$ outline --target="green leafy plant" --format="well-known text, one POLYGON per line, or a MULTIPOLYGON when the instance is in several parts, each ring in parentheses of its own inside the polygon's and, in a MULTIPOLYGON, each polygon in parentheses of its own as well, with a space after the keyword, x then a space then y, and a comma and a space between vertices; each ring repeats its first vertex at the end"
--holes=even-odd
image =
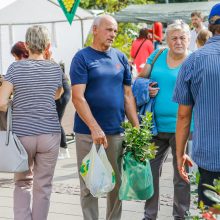
MULTIPOLYGON (((200 220, 198 219, 209 220, 216 220, 218 219, 217 216, 220 215, 220 179, 215 179, 213 183, 213 185, 203 184, 205 186, 211 190, 205 190, 204 193, 208 198, 216 203, 211 207, 206 207, 202 201, 199 204, 199 214, 194 216, 190 215, 184 219, 200 220)), ((190 178, 191 186, 196 185, 198 185, 198 180, 194 181, 199 177, 195 176, 193 177, 195 178, 190 178)), ((190 192, 193 194, 196 192, 190 192)), ((199 173, 197 171, 196 175, 199 173)), ((197 193, 196 194, 197 196, 197 193)))
POLYGON ((212 190, 205 190, 204 193, 208 198, 216 203, 216 205, 215 203, 211 209, 211 211, 215 214, 219 214, 220 216, 220 179, 215 179, 213 183, 213 187, 212 185, 205 184, 203 185, 212 190))
POLYGON ((133 127, 131 123, 129 122, 124 122, 123 121, 122 126, 125 130, 125 136, 124 141, 125 153, 130 152, 132 152, 132 154, 137 161, 142 162, 146 160, 147 159, 151 159, 155 158, 157 148, 154 143, 151 142, 152 138, 152 131, 151 133, 152 125, 152 113, 147 112, 145 116, 142 117, 142 123, 140 124, 140 128, 133 127))
POLYGON ((119 11, 129 5, 134 4, 147 4, 154 3, 154 1, 148 0, 119 0, 121 1, 115 0, 81 0, 80 3, 80 7, 87 9, 100 9, 106 12, 112 13, 115 12, 119 11))

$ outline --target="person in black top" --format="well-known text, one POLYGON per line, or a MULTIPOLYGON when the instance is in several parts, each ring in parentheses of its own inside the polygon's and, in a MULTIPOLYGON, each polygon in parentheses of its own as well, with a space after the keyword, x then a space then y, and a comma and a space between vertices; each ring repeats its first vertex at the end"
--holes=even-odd
MULTIPOLYGON (((63 73, 62 81, 63 87, 63 91, 64 91, 60 99, 56 100, 56 106, 60 123, 61 123, 65 110, 66 107, 70 99, 71 94, 70 85, 69 85, 67 76, 64 74, 63 73)), ((70 155, 67 146, 66 134, 61 124, 61 137, 60 150, 59 154, 58 159, 61 159, 70 158, 70 155)), ((60 62, 62 63, 59 63, 64 73, 65 73, 65 70, 64 63, 60 62)))

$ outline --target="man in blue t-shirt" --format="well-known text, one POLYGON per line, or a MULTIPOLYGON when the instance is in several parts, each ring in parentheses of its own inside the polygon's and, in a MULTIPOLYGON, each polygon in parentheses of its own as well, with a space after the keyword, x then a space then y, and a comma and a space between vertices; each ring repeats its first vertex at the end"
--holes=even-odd
MULTIPOLYGON (((107 207, 106 220, 112 219, 117 220, 121 218, 121 202, 118 198, 118 193, 120 186, 120 172, 122 149, 122 144, 123 138, 121 124, 124 120, 125 114, 133 126, 139 126, 138 119, 136 113, 135 101, 131 89, 131 76, 128 61, 124 54, 117 50, 111 47, 117 33, 117 23, 114 18, 108 15, 104 15, 96 18, 93 25, 93 42, 91 47, 84 48, 75 55, 72 61, 70 73, 72 88, 72 98, 76 111, 74 126, 74 130, 76 134, 76 145, 78 169, 80 167, 82 160, 90 151, 93 143, 97 145, 105 145, 107 155, 116 175, 116 185, 113 191, 108 194, 107 199, 107 207)), ((81 199, 81 203, 84 219, 89 220, 98 219, 98 200, 91 195, 80 175, 81 199)))

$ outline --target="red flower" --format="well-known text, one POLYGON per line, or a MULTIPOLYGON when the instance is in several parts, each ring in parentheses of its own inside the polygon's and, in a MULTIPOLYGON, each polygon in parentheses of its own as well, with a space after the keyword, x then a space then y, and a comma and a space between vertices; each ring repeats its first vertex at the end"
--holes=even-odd
POLYGON ((216 220, 215 216, 214 218, 213 215, 211 213, 207 212, 205 213, 203 213, 202 216, 204 219, 209 220, 216 220))

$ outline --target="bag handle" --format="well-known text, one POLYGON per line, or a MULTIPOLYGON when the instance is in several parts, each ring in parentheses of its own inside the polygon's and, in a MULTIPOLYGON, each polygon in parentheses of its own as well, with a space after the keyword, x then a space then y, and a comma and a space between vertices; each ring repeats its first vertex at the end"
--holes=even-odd
POLYGON ((161 54, 166 48, 162 48, 162 50, 161 48, 155 56, 151 64, 151 68, 149 74, 146 78, 150 78, 154 65, 156 61, 161 54))
POLYGON ((10 130, 11 132, 12 130, 12 116, 11 103, 9 103, 7 114, 7 123, 6 138, 6 143, 4 144, 8 145, 9 143, 10 130))
POLYGON ((148 38, 145 38, 139 47, 133 59, 135 60, 140 50, 140 49, 144 43, 148 38))

